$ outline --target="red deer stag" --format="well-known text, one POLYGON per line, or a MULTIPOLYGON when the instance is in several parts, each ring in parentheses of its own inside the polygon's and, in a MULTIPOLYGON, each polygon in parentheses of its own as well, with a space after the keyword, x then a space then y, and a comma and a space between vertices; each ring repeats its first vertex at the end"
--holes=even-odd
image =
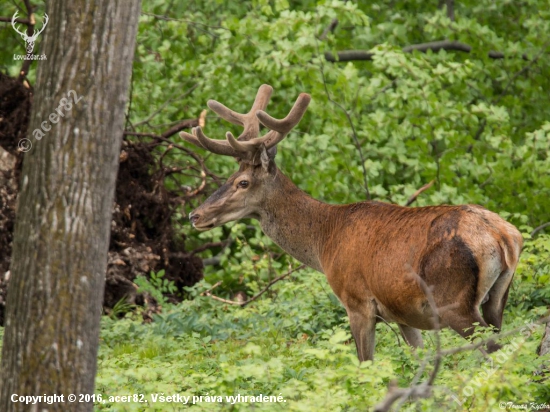
MULTIPOLYGON (((449 326, 465 338, 472 334, 475 321, 484 326, 501 327, 503 311, 522 245, 522 237, 516 228, 494 213, 476 205, 416 207, 412 208, 372 201, 343 205, 331 205, 315 200, 299 189, 275 166, 276 147, 300 121, 310 101, 309 94, 301 93, 288 115, 280 121, 264 112, 273 90, 269 85, 261 85, 251 110, 246 114, 240 114, 213 100, 208 101, 208 106, 224 120, 244 127, 244 131, 237 139, 228 131, 225 140, 209 139, 198 126, 189 134, 184 132, 180 135, 190 143, 216 154, 231 156, 239 160, 239 169, 197 209, 190 213, 190 222, 197 230, 206 230, 243 218, 257 218, 264 232, 283 249, 298 260, 325 274, 331 287, 346 308, 360 361, 373 360, 376 322, 381 319, 397 323, 406 342, 415 348, 423 345, 420 329, 429 330, 441 326, 449 326), (260 137, 260 123, 271 131, 260 137), (427 295, 427 285, 433 296, 427 295)), ((488 343, 489 352, 498 349, 499 345, 488 343)))

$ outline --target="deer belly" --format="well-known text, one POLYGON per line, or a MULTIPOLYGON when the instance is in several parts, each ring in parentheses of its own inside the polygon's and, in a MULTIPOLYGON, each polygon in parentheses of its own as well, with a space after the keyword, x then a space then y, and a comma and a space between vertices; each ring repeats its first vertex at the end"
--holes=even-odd
POLYGON ((409 304, 402 308, 394 304, 390 305, 385 305, 377 299, 375 299, 377 307, 377 321, 395 322, 404 325, 419 329, 428 330, 434 329, 435 325, 433 313, 429 303, 426 299, 419 299, 415 302, 409 302, 409 304))

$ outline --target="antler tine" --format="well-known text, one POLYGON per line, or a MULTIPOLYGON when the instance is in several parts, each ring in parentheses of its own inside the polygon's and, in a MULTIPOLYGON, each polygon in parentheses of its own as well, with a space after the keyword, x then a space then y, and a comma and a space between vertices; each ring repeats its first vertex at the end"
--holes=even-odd
POLYGON ((228 108, 220 102, 213 100, 208 100, 207 104, 209 108, 215 112, 218 116, 227 121, 231 123, 236 125, 243 126, 243 118, 245 115, 234 111, 228 108))
POLYGON ((301 120, 311 100, 311 95, 304 93, 300 94, 287 116, 282 119, 276 119, 267 114, 264 110, 268 104, 273 88, 267 85, 262 85, 258 91, 253 106, 247 114, 236 113, 219 102, 212 100, 208 101, 208 106, 222 118, 232 123, 244 126, 244 132, 236 139, 231 132, 226 132, 226 141, 210 139, 203 133, 201 127, 192 128, 192 134, 181 132, 180 136, 192 144, 216 154, 231 156, 251 164, 259 164, 257 158, 258 150, 264 146, 269 149, 277 145, 301 120), (260 122, 270 129, 266 135, 259 137, 260 122))
POLYGON ((183 131, 179 133, 180 138, 181 137, 188 142, 193 144, 198 147, 202 149, 204 149, 204 148, 200 143, 198 139, 193 135, 183 131))
POLYGON ((240 141, 235 139, 229 131, 226 135, 227 140, 233 149, 240 152, 252 152, 256 150, 264 143, 267 149, 276 145, 285 138, 288 133, 299 123, 305 112, 311 100, 311 96, 305 93, 301 93, 287 116, 283 119, 275 119, 263 111, 259 111, 255 114, 259 121, 271 130, 265 136, 249 141, 240 141))
POLYGON ((180 136, 189 142, 199 147, 207 150, 213 153, 217 154, 230 156, 235 157, 240 157, 241 154, 231 147, 227 141, 217 140, 208 138, 202 131, 201 127, 199 126, 192 129, 192 135, 188 133, 184 132, 180 132, 180 136))
POLYGON ((306 111, 312 97, 306 93, 301 93, 287 116, 283 119, 276 119, 267 114, 265 111, 259 111, 255 114, 262 124, 271 130, 268 134, 257 140, 261 143, 264 143, 268 149, 276 145, 299 123, 306 111))
POLYGON ((304 114, 311 100, 311 96, 306 93, 301 93, 287 116, 283 119, 275 119, 262 110, 257 112, 256 115, 262 124, 271 130, 286 134, 292 130, 300 121, 304 114))
POLYGON ((242 152, 252 152, 256 151, 258 144, 257 146, 256 142, 258 139, 249 142, 239 141, 235 138, 231 132, 227 132, 226 134, 226 138, 231 147, 237 151, 242 152))
POLYGON ((238 113, 228 108, 224 105, 214 100, 209 100, 207 103, 208 107, 225 120, 233 124, 236 124, 244 127, 244 131, 239 136, 236 140, 243 141, 247 141, 256 138, 259 134, 260 126, 256 117, 256 113, 260 110, 265 110, 270 99, 273 89, 270 85, 263 84, 258 91, 254 102, 249 112, 245 114, 238 113))

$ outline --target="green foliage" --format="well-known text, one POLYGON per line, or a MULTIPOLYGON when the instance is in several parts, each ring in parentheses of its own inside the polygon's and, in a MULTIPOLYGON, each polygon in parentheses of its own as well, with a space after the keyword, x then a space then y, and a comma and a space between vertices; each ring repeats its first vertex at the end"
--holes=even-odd
POLYGON ((522 252, 520 263, 516 271, 516 278, 510 294, 510 305, 516 308, 520 308, 528 310, 532 310, 538 307, 550 307, 550 235, 541 235, 526 243, 522 252))
POLYGON ((121 299, 116 303, 108 314, 111 319, 117 319, 127 313, 135 309, 135 305, 128 303, 126 297, 125 297, 121 299))
POLYGON ((144 276, 139 276, 133 281, 138 287, 139 293, 148 292, 159 304, 167 304, 164 294, 173 294, 177 292, 177 288, 174 283, 174 282, 164 278, 165 272, 163 269, 158 272, 151 272, 149 279, 144 276))
MULTIPOLYGON (((383 398, 391 380, 403 387, 411 383, 425 361, 433 358, 435 349, 434 332, 424 332, 426 348, 415 353, 383 323, 377 325, 377 349, 375 362, 358 363, 345 312, 334 296, 322 275, 310 269, 294 273, 291 280, 277 283, 275 297, 259 300, 245 308, 226 305, 199 294, 210 284, 200 284, 191 290, 195 297, 155 317, 153 324, 143 325, 139 320, 125 319, 116 322, 109 318, 103 319, 96 392, 104 395, 144 394, 149 401, 147 409, 140 403, 96 404, 96 410, 129 411, 179 409, 184 407, 180 404, 151 404, 151 395, 159 393, 187 396, 223 396, 223 403, 200 402, 193 407, 198 410, 256 410, 257 406, 245 402, 232 405, 225 400, 225 396, 248 395, 282 396, 286 402, 261 404, 261 410, 309 411, 314 410, 369 410, 383 398)), ((490 411, 498 409, 499 402, 522 402, 548 399, 550 392, 539 371, 546 359, 537 357, 535 351, 542 334, 542 326, 524 326, 537 319, 540 312, 514 307, 514 315, 506 314, 506 329, 514 332, 502 340, 505 347, 487 360, 477 351, 468 351, 445 357, 437 380, 433 398, 418 401, 419 410, 439 410, 443 404, 450 411, 490 411)), ((466 345, 465 341, 452 331, 445 330, 440 333, 442 349, 466 345)), ((419 378, 425 380, 431 371, 433 360, 419 378)), ((404 410, 416 410, 412 401, 407 401, 404 410)))
MULTIPOLYGON (((336 0, 283 0, 166 2, 155 0, 143 2, 133 73, 129 120, 139 132, 160 134, 176 122, 199 116, 209 98, 218 100, 237 111, 247 111, 260 84, 269 82, 275 89, 268 111, 277 118, 285 115, 300 92, 308 92, 314 98, 301 124, 280 144, 277 164, 299 187, 320 200, 337 203, 366 200, 365 180, 372 198, 402 204, 421 186, 434 179, 435 185, 420 195, 416 205, 476 203, 498 212, 525 232, 526 242, 505 313, 505 331, 516 331, 502 340, 506 347, 485 361, 479 352, 463 352, 444 358, 432 399, 405 402, 403 410, 497 411, 501 402, 549 402, 550 391, 541 371, 549 359, 535 356, 543 328, 521 328, 543 315, 550 302, 550 240, 547 227, 531 240, 532 229, 550 220, 549 123, 550 90, 550 8, 542 0, 517 1, 467 0, 456 2, 454 22, 438 2, 408 1, 348 2, 336 0), (405 46, 446 39, 471 45, 471 53, 452 51, 404 53, 405 46), (373 52, 372 61, 328 63, 323 53, 352 49, 373 52), (334 18, 339 25, 322 40, 320 36, 334 18), (504 59, 489 58, 489 51, 502 52, 504 59)), ((358 365, 345 312, 322 276, 311 271, 300 271, 246 308, 225 305, 200 294, 222 280, 215 292, 226 299, 239 290, 251 296, 294 263, 263 234, 256 222, 237 222, 205 233, 192 230, 185 216, 205 197, 188 200, 174 223, 191 249, 203 244, 231 239, 230 245, 201 252, 202 258, 219 258, 219 264, 207 267, 205 281, 188 291, 193 298, 174 308, 164 301, 161 291, 174 291, 161 272, 135 280, 141 290, 151 293, 166 309, 149 326, 128 317, 118 322, 104 316, 96 392, 106 395, 177 393, 195 396, 282 395, 287 402, 263 404, 261 410, 369 410, 384 397, 391 380, 403 387, 427 378, 433 366, 434 334, 425 332, 426 349, 415 354, 384 324, 378 324, 376 362, 358 365), (415 377, 427 360, 427 369, 415 377)), ((197 188, 202 180, 194 161, 183 151, 171 150, 162 161, 184 168, 185 173, 172 175, 171 187, 197 188)), ((236 168, 235 161, 197 149, 214 175, 228 177, 236 168)), ((180 410, 180 404, 97 403, 96 410, 180 410)), ((222 139, 228 129, 238 135, 239 129, 207 113, 205 134, 222 139)), ((256 410, 253 404, 199 403, 196 410, 256 410)), ((1 47, 24 49, 9 25, 0 34, 1 47)), ((442 349, 464 345, 464 341, 448 329, 440 333, 442 349)), ((8 53, 0 62, 0 67, 15 75, 19 67, 8 53)), ((209 175, 204 196, 216 189, 217 183, 209 175)), ((0 6, 0 16, 14 14, 8 3, 0 6)))
MULTIPOLYGON (((546 38, 549 11, 534 1, 520 7, 508 1, 496 6, 491 0, 457 3, 453 22, 436 3, 414 2, 359 4, 336 1, 301 2, 257 1, 240 5, 206 1, 167 8, 163 1, 146 2, 140 23, 130 116, 133 125, 147 119, 155 108, 162 108, 155 118, 137 129, 144 132, 167 129, 166 125, 185 118, 196 118, 212 97, 238 111, 248 110, 259 84, 268 83, 276 88, 268 110, 275 116, 284 116, 299 93, 306 90, 314 98, 304 119, 279 147, 278 164, 304 191, 321 200, 338 203, 366 200, 365 179, 372 198, 402 204, 420 187, 433 179, 437 183, 418 198, 417 205, 475 203, 505 214, 511 222, 535 227, 550 220, 548 151, 550 135, 547 115, 550 63, 546 38), (471 45, 471 53, 447 51, 403 53, 402 47, 446 38, 471 45), (375 54, 371 62, 327 63, 323 53, 347 49, 366 49, 375 54), (340 24, 322 41, 320 35, 335 17, 340 24), (507 58, 495 59, 487 57, 490 50, 501 51, 507 58)), ((238 239, 228 248, 202 252, 205 258, 220 254, 220 266, 207 268, 208 281, 222 280, 226 292, 245 289, 250 294, 256 282, 264 283, 274 277, 279 268, 288 266, 288 258, 263 235, 255 222, 240 223, 200 234, 189 227, 186 216, 203 198, 189 202, 176 222, 191 248, 207 242, 238 239)), ((198 150, 214 173, 225 178, 237 169, 233 160, 198 150)), ((212 138, 222 138, 228 129, 237 134, 240 130, 207 113, 205 132, 212 138)), ((174 175, 174 185, 199 186, 200 175, 174 175)), ((179 165, 194 164, 185 154, 174 150, 166 158, 179 165)), ((211 194, 216 185, 209 179, 206 192, 211 194)))
MULTIPOLYGON (((548 55, 549 9, 540 2, 494 2, 490 0, 456 2, 454 22, 436 2, 370 2, 261 0, 229 4, 212 0, 203 0, 183 5, 152 1, 143 5, 134 72, 130 120, 140 132, 161 131, 183 118, 197 118, 209 99, 216 99, 237 111, 247 111, 261 82, 271 84, 275 90, 268 111, 277 118, 285 115, 299 92, 308 92, 314 98, 303 121, 280 145, 277 163, 303 190, 322 201, 338 203, 366 200, 366 184, 372 198, 402 204, 420 187, 433 179, 437 183, 418 198, 417 205, 476 203, 498 212, 526 232, 550 220, 548 150, 550 139, 548 116, 550 59, 548 55), (450 51, 404 53, 405 46, 444 39, 462 42, 473 47, 470 53, 450 51), (372 61, 328 63, 323 53, 358 48, 373 53, 372 61), (334 18, 339 20, 337 28, 323 39, 319 37, 334 18), (503 52, 504 59, 490 59, 489 51, 503 52), (159 113, 146 123, 139 124, 159 108, 159 113)), ((403 387, 427 378, 433 365, 434 334, 425 332, 426 349, 415 354, 402 342, 397 346, 395 332, 383 324, 378 325, 376 363, 358 365, 345 313, 323 277, 306 270, 281 283, 247 308, 225 305, 199 293, 220 281, 215 293, 227 299, 238 290, 252 296, 293 262, 264 236, 256 222, 239 222, 206 232, 194 232, 185 217, 204 197, 190 200, 175 222, 190 248, 231 239, 229 245, 200 252, 203 258, 217 258, 220 264, 206 267, 206 282, 188 290, 193 299, 158 316, 148 327, 128 319, 115 323, 105 319, 97 391, 105 393, 178 393, 190 395, 280 395, 288 402, 261 405, 261 410, 369 410, 384 397, 391 380, 403 387), (427 358, 428 368, 415 378, 427 358)), ((492 355, 490 366, 478 352, 464 352, 444 358, 433 398, 417 402, 406 401, 403 410, 463 410, 482 411, 499 410, 499 401, 546 401, 550 395, 539 375, 545 361, 534 354, 542 332, 540 325, 521 334, 523 326, 541 316, 549 302, 548 273, 548 239, 542 230, 533 240, 526 234, 525 251, 512 287, 504 328, 518 331, 503 339, 505 349, 492 355)), ((198 150, 211 172, 227 178, 237 168, 233 160, 198 150)), ((240 130, 207 112, 205 132, 212 138, 222 138, 227 130, 238 134, 240 130)), ((252 404, 195 404, 196 410, 255 410, 252 404)), ((199 174, 174 175, 173 186, 198 187, 202 179, 199 174)), ((196 165, 186 154, 173 149, 164 161, 191 168, 196 165)), ((440 334, 443 349, 464 345, 464 341, 447 329, 440 334)), ((140 410, 140 404, 116 405, 121 410, 140 410)), ((216 189, 216 182, 207 178, 206 194, 216 189)))

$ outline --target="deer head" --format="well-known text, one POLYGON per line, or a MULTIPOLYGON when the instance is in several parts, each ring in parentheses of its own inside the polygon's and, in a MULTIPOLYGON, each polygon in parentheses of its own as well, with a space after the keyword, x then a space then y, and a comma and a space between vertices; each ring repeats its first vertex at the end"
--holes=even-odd
POLYGON ((300 121, 304 114, 311 99, 309 95, 304 93, 300 94, 291 110, 284 119, 276 119, 267 114, 265 110, 273 90, 271 86, 262 85, 259 89, 251 109, 247 114, 238 113, 213 100, 208 101, 208 106, 222 118, 233 124, 243 126, 244 130, 237 139, 230 132, 226 132, 226 141, 207 138, 200 127, 192 128, 192 134, 181 132, 180 136, 189 142, 216 154, 231 156, 237 159, 240 164, 239 170, 235 173, 213 194, 198 208, 190 213, 190 221, 197 230, 208 230, 232 221, 247 217, 257 217, 262 204, 271 190, 269 178, 277 171, 274 161, 277 146, 300 121), (271 131, 260 137, 260 122, 271 131))
POLYGON ((16 21, 18 13, 17 10, 12 18, 11 22, 13 27, 16 32, 20 34, 23 39, 26 43, 26 48, 27 54, 32 54, 34 47, 35 42, 38 36, 45 28, 49 20, 48 14, 44 14, 44 19, 42 27, 39 31, 34 30, 32 36, 28 36, 28 34, 19 30, 16 25, 16 21))

